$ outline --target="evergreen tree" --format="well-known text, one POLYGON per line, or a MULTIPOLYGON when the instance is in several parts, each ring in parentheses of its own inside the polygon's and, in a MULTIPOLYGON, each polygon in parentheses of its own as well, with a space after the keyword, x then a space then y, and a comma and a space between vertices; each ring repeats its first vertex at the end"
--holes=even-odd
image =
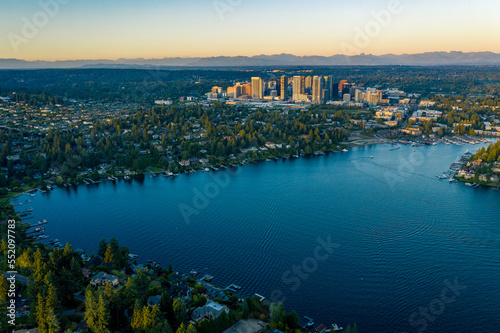
POLYGON ((279 304, 272 303, 270 307, 270 317, 272 322, 276 323, 283 322, 283 319, 284 321, 286 315, 286 311, 282 302, 277 303, 279 304))
POLYGON ((99 245, 97 253, 101 258, 104 257, 105 253, 107 249, 107 244, 105 239, 103 238, 102 238, 99 243, 99 245))
POLYGON ((47 332, 48 327, 46 321, 48 316, 42 295, 38 292, 37 299, 35 310, 36 321, 39 331, 43 333, 47 332))
POLYGON ((175 315, 176 321, 179 323, 183 323, 187 321, 187 313, 184 305, 180 300, 176 299, 173 303, 173 308, 175 315))
POLYGON ((109 324, 109 320, 108 303, 105 298, 103 294, 104 293, 99 293, 97 308, 97 312, 98 324, 99 329, 98 332, 108 332, 107 325, 109 324))
POLYGON ((58 312, 60 309, 60 304, 57 293, 56 289, 52 283, 51 282, 48 286, 47 294, 45 303, 46 309, 51 310, 54 312, 58 312))
POLYGON ((48 330, 49 333, 55 333, 60 332, 60 324, 58 319, 53 309, 48 309, 47 317, 46 319, 48 330))
POLYGON ((167 319, 169 323, 174 324, 176 319, 174 310, 173 309, 173 300, 167 292, 163 292, 161 295, 159 306, 160 306, 160 311, 165 314, 166 318, 167 319))
POLYGON ((109 244, 108 243, 105 254, 104 255, 104 262, 107 263, 113 263, 115 259, 114 260, 114 256, 111 245, 109 244))
POLYGON ((4 274, 0 274, 0 301, 4 301, 8 299, 8 290, 9 288, 7 280, 5 275, 4 274))
POLYGON ((171 326, 167 320, 163 320, 157 324, 152 330, 151 332, 154 333, 173 333, 172 327, 171 326))

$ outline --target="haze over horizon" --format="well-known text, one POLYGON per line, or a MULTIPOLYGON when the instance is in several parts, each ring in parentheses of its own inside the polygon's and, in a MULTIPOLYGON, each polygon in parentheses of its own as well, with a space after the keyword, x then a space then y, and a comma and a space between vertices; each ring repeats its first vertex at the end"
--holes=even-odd
POLYGON ((4 10, 0 15, 0 58, 44 61, 118 59, 158 59, 174 57, 194 58, 199 57, 274 55, 284 53, 299 56, 320 56, 369 54, 378 55, 394 54, 398 55, 441 51, 486 52, 500 53, 500 36, 491 32, 500 30, 500 21, 497 19, 500 3, 490 0, 478 3, 467 0, 433 2, 426 0, 415 3, 403 1, 357 0, 348 3, 320 0, 311 4, 296 0, 267 2, 262 0, 248 1, 229 0, 170 2, 155 0, 141 2, 109 0, 103 3, 96 0, 81 2, 69 0, 43 0, 39 1, 3 3, 4 10))

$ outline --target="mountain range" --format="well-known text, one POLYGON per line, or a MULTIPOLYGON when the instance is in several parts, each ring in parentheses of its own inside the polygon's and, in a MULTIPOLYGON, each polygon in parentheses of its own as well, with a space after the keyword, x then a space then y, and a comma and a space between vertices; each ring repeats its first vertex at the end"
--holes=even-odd
POLYGON ((181 58, 146 59, 142 58, 109 60, 108 59, 92 60, 30 61, 15 59, 0 59, 0 69, 30 69, 53 68, 137 68, 160 67, 265 67, 288 66, 375 66, 380 65, 427 66, 462 65, 500 65, 500 54, 489 52, 454 52, 431 52, 415 54, 407 54, 397 55, 393 54, 379 55, 363 54, 352 56, 339 55, 327 56, 297 56, 289 54, 284 54, 228 57, 224 56, 215 57, 181 58))

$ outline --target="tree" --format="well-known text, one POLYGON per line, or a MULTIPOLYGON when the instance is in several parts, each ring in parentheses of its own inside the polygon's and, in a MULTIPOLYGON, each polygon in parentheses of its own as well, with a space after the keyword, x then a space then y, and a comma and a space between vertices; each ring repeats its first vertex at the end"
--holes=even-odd
POLYGON ((176 317, 175 319, 175 314, 173 308, 173 300, 168 293, 164 291, 161 295, 159 306, 160 307, 160 311, 166 314, 166 317, 169 323, 175 323, 176 317))
POLYGON ((24 268, 31 268, 33 265, 33 261, 32 257, 33 255, 32 250, 29 246, 26 250, 24 250, 17 260, 16 262, 19 267, 24 268))
POLYGON ((7 300, 8 290, 9 288, 7 280, 4 274, 0 274, 0 300, 7 300))
POLYGON ((172 327, 171 326, 167 320, 162 320, 153 328, 151 332, 154 333, 173 333, 172 327))
POLYGON ((115 259, 114 256, 112 249, 111 244, 108 244, 106 250, 105 254, 104 255, 104 262, 107 263, 113 263, 115 259))
POLYGON ((35 316, 36 322, 38 326, 39 331, 44 332, 48 331, 47 330, 47 321, 46 323, 47 315, 47 310, 43 301, 43 298, 40 292, 39 294, 38 292, 37 299, 35 310, 35 316))
POLYGON ((173 308, 175 315, 175 317, 178 323, 183 323, 187 321, 187 313, 184 305, 180 300, 176 299, 173 303, 173 308))
POLYGON ((60 324, 58 319, 53 309, 48 309, 47 317, 46 319, 48 330, 49 333, 55 333, 60 332, 60 324))
POLYGON ((46 309, 55 311, 56 312, 61 309, 60 308, 60 301, 59 301, 56 289, 52 283, 50 283, 48 287, 46 299, 45 303, 46 309))
POLYGON ((35 283, 42 281, 47 273, 47 264, 46 264, 42 254, 40 248, 38 248, 34 256, 34 269, 33 276, 35 283))
POLYGON ((270 317, 272 322, 277 323, 281 322, 285 319, 286 313, 286 311, 282 302, 277 303, 279 304, 272 303, 270 307, 270 317))
POLYGON ((84 319, 92 332, 101 333, 109 332, 107 327, 109 320, 109 313, 107 307, 107 302, 101 292, 96 300, 96 295, 94 291, 89 286, 85 293, 85 315, 84 319))
POLYGON ((159 309, 156 305, 152 307, 146 305, 141 308, 135 308, 132 318, 131 325, 134 329, 146 332, 151 332, 158 323, 158 319, 159 309))
POLYGON ((7 248, 8 250, 7 244, 4 238, 2 238, 0 242, 0 253, 4 256, 6 257, 7 255, 7 248))
POLYGON ((286 323, 291 329, 298 328, 298 326, 300 319, 297 314, 295 310, 293 310, 287 315, 285 321, 286 323))
POLYGON ((99 243, 99 245, 97 253, 100 257, 104 257, 105 253, 107 249, 107 244, 105 239, 103 238, 102 238, 99 243))

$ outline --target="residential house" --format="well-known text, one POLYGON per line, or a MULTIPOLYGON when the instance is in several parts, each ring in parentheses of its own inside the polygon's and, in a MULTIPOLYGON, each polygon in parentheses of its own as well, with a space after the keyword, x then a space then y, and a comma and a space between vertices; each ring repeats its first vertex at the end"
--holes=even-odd
POLYGON ((210 301, 207 303, 202 307, 196 308, 193 312, 191 316, 191 319, 196 322, 200 321, 204 319, 217 319, 224 310, 228 314, 229 310, 226 305, 222 305, 213 301, 210 301))
POLYGON ((117 276, 103 272, 101 272, 92 277, 92 278, 90 282, 90 285, 94 287, 99 286, 105 286, 109 281, 113 287, 119 285, 119 279, 117 276))

